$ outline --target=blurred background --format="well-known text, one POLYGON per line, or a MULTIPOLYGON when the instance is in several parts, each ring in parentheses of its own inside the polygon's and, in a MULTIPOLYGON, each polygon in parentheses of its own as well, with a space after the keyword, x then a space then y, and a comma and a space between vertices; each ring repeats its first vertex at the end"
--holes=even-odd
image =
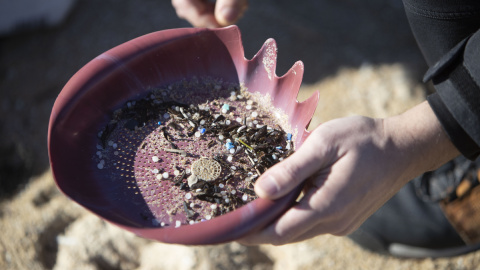
MULTIPOLYGON (((110 48, 147 33, 171 28, 190 27, 188 23, 178 18, 169 1, 155 0, 66 0, 42 2, 26 0, 12 1, 0 0, 0 269, 324 269, 475 269, 480 261, 480 252, 449 259, 406 260, 376 255, 361 249, 345 237, 321 236, 305 242, 278 247, 269 246, 247 247, 234 243, 204 247, 189 247, 161 244, 136 237, 104 222, 81 208, 61 194, 55 186, 49 166, 47 148, 47 130, 50 111, 58 94, 72 75, 89 61, 110 48)), ((357 114, 375 117, 384 117, 400 113, 424 100, 430 89, 420 82, 426 66, 410 31, 401 0, 330 0, 297 2, 282 0, 250 1, 250 7, 243 18, 238 22, 242 35, 246 58, 251 59, 268 38, 275 38, 278 48, 277 75, 282 76, 298 59, 305 63, 305 74, 298 100, 304 100, 315 91, 320 91, 320 101, 310 129, 330 119, 357 114)))

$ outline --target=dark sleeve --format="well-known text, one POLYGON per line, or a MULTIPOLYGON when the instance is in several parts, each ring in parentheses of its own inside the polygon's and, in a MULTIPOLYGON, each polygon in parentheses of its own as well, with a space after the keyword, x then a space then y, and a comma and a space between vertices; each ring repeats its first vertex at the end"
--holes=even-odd
POLYGON ((414 35, 421 50, 430 68, 425 75, 424 81, 432 80, 435 87, 436 93, 428 97, 428 101, 451 141, 463 155, 470 159, 475 159, 480 153, 480 29, 480 1, 462 0, 453 1, 445 0, 404 0, 405 9, 414 35))

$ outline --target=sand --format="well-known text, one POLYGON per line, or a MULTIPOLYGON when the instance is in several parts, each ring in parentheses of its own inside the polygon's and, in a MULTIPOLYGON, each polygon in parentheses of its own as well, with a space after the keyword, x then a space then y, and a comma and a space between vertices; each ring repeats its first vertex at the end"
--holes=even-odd
MULTIPOLYGON (((112 47, 141 35, 158 30, 189 26, 186 22, 177 18, 169 1, 147 0, 137 1, 115 0, 102 1, 80 0, 64 23, 55 28, 24 32, 1 38, 0 85, 0 269, 269 269, 475 269, 480 261, 480 252, 452 258, 413 260, 378 255, 361 249, 347 238, 324 235, 299 243, 276 247, 268 245, 248 247, 235 243, 211 246, 190 247, 164 244, 140 238, 107 223, 71 201, 56 188, 49 165, 47 151, 47 130, 49 114, 57 95, 71 76, 91 59, 112 47)), ((399 0, 358 2, 354 1, 313 1, 298 6, 292 1, 251 1, 249 10, 239 24, 244 42, 246 57, 251 58, 268 38, 273 37, 279 46, 277 74, 282 75, 298 60, 305 62, 305 76, 298 99, 303 100, 316 90, 320 90, 320 101, 311 127, 334 118, 357 114, 375 117, 384 117, 400 113, 424 100, 430 88, 421 83, 420 79, 426 67, 412 37, 399 0)))

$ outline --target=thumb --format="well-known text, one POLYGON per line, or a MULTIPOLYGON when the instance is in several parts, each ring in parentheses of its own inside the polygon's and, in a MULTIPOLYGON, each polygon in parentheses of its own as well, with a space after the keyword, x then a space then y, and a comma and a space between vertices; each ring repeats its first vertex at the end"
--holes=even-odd
POLYGON ((225 26, 233 24, 237 22, 241 17, 247 8, 248 6, 248 0, 217 0, 215 8, 215 17, 217 21, 220 25, 225 26))
POLYGON ((269 169, 256 181, 255 187, 255 191, 259 197, 270 199, 277 199, 287 194, 320 169, 321 164, 319 160, 322 152, 307 144, 308 139, 297 151, 288 158, 269 169))

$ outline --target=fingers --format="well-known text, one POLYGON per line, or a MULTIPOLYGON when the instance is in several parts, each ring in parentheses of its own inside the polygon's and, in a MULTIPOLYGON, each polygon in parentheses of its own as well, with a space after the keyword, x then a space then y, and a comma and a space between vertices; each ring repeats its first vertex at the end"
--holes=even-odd
POLYGON ((248 0, 217 0, 215 8, 215 18, 220 25, 225 26, 233 24, 237 22, 241 17, 246 10, 248 6, 248 0))
POLYGON ((303 235, 309 234, 315 231, 315 235, 329 233, 336 228, 332 228, 332 224, 328 222, 328 217, 322 218, 318 212, 310 206, 311 197, 314 192, 312 192, 304 197, 301 202, 291 208, 280 217, 276 222, 259 232, 248 236, 239 241, 243 244, 254 245, 268 243, 275 245, 280 245, 300 241, 303 235))
POLYGON ((310 177, 320 170, 326 163, 333 162, 329 151, 328 146, 314 139, 313 133, 298 150, 288 158, 269 169, 257 181, 255 187, 255 191, 259 197, 270 199, 276 199, 285 195, 303 182, 306 178, 310 177))
POLYGON ((216 27, 220 27, 214 16, 214 4, 206 0, 172 0, 172 4, 176 11, 178 17, 186 20, 191 23, 195 27, 208 27, 212 28, 216 27))
POLYGON ((236 22, 244 13, 248 6, 248 0, 219 0, 215 3, 207 0, 172 0, 172 4, 176 11, 178 17, 186 20, 196 27, 208 27, 212 28, 230 25, 236 22))

